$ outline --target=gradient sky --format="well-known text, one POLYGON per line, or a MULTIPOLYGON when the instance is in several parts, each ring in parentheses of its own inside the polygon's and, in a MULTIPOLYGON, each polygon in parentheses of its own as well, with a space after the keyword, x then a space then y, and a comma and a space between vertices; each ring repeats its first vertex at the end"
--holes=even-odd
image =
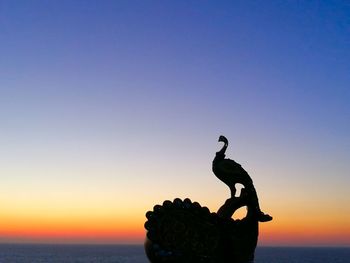
POLYGON ((0 242, 143 243, 145 233, 143 226, 145 212, 166 199, 188 197, 216 211, 229 195, 228 188, 211 173, 211 162, 220 145, 217 141, 219 134, 225 134, 231 143, 226 155, 241 164, 249 172, 255 183, 263 210, 274 216, 274 221, 261 224, 259 245, 350 245, 350 74, 350 6, 348 1, 70 1, 0 1, 0 242))

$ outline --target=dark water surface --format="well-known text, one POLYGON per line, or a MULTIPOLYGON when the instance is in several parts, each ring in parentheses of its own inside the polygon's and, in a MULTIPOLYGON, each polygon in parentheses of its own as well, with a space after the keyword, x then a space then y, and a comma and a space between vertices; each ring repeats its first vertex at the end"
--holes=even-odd
MULTIPOLYGON (((54 263, 58 262, 77 263, 91 263, 95 262, 100 263, 146 263, 148 262, 142 245, 20 245, 0 244, 0 263, 54 263)), ((308 248, 274 247, 258 247, 256 251, 256 256, 255 263, 350 263, 350 248, 308 248)))
POLYGON ((255 263, 350 263, 350 248, 326 248, 320 247, 316 248, 302 247, 298 248, 290 247, 260 247, 256 249, 255 258, 255 263))

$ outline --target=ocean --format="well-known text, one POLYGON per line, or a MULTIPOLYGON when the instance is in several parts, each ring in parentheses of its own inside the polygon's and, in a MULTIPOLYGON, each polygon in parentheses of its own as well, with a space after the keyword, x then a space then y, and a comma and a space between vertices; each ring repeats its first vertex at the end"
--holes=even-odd
MULTIPOLYGON (((18 245, 0 244, 0 262, 3 263, 77 263, 147 263, 148 261, 145 255, 143 246, 139 245, 18 245)), ((281 247, 258 247, 256 251, 254 263, 350 263, 350 248, 303 248, 281 247)))

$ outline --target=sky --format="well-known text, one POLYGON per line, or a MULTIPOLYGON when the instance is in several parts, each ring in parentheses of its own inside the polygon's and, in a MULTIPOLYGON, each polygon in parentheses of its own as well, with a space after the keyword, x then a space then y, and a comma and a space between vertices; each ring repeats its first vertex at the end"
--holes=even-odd
POLYGON ((211 161, 222 145, 217 141, 221 133, 230 140, 227 157, 236 160, 246 169, 254 181, 262 209, 274 217, 272 222, 260 224, 259 246, 350 246, 350 106, 350 6, 348 1, 81 1, 20 1, 0 0, 0 243, 144 243, 145 213, 165 200, 188 197, 215 212, 230 197, 229 189, 215 177, 211 170, 211 161))

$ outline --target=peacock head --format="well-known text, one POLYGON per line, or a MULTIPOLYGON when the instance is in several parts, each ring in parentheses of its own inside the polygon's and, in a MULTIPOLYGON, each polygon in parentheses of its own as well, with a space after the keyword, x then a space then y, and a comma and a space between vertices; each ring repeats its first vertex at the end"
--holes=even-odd
POLYGON ((226 145, 228 145, 228 140, 225 136, 221 135, 220 136, 218 140, 220 142, 222 142, 226 145))

